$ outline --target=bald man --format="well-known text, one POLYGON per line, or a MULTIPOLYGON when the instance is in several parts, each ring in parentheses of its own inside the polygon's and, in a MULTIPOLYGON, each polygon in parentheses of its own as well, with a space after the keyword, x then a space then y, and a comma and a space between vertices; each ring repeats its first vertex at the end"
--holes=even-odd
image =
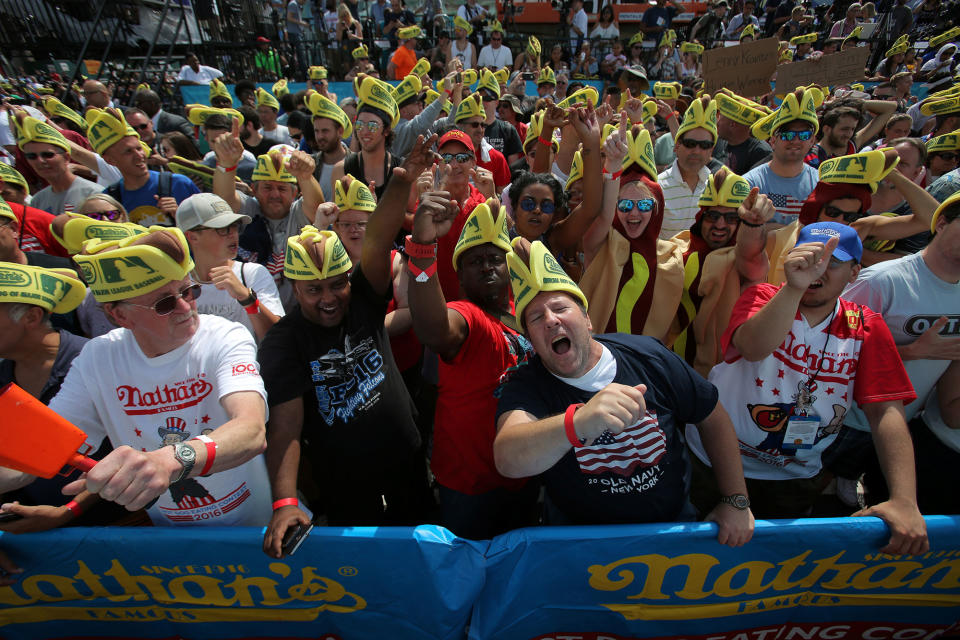
POLYGON ((111 92, 104 84, 96 80, 88 79, 82 86, 82 94, 88 107, 92 107, 103 108, 115 106, 111 99, 111 92))

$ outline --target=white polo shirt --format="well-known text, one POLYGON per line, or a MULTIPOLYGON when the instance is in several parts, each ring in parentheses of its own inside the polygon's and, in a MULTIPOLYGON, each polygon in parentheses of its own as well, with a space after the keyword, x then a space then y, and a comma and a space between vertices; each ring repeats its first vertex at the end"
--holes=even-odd
POLYGON ((695 221, 699 208, 698 201, 707 184, 711 171, 705 166, 699 170, 697 187, 692 191, 681 175, 676 159, 671 166, 658 175, 658 182, 663 191, 665 207, 663 222, 659 236, 662 239, 668 239, 689 228, 695 221))

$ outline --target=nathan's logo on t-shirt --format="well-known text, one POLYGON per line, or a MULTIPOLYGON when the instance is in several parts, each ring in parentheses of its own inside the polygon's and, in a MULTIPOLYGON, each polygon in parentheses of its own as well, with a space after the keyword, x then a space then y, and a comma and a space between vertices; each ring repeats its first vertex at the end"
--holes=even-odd
MULTIPOLYGON (((931 328, 941 316, 939 315, 916 315, 907 319, 904 325, 904 332, 913 336, 920 336, 931 328)), ((960 336, 960 315, 947 315, 947 321, 943 328, 937 333, 941 336, 960 336)))
POLYGON ((116 393, 125 413, 129 415, 146 415, 179 410, 198 404, 211 393, 213 386, 202 377, 195 377, 184 381, 144 390, 134 386, 124 385, 116 387, 116 393))

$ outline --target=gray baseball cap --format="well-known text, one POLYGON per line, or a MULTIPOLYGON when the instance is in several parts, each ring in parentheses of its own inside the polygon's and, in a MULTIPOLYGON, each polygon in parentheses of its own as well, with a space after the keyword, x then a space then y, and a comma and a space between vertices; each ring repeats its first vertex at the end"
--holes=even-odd
POLYGON ((176 211, 176 225, 183 231, 191 230, 198 227, 217 228, 224 228, 238 221, 248 225, 252 220, 249 216, 234 213, 229 204, 219 196, 211 193, 200 193, 193 195, 181 202, 176 211))

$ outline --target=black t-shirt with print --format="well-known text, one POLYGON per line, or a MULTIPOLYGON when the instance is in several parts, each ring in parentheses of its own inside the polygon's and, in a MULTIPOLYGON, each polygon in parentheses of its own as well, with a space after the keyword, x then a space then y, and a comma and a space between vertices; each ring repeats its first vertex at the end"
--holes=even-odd
POLYGON ((506 157, 523 152, 522 144, 515 126, 498 119, 485 127, 484 136, 490 145, 500 152, 506 157))

